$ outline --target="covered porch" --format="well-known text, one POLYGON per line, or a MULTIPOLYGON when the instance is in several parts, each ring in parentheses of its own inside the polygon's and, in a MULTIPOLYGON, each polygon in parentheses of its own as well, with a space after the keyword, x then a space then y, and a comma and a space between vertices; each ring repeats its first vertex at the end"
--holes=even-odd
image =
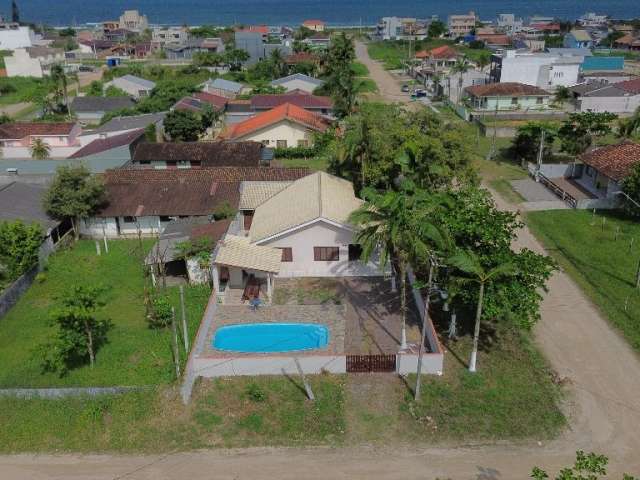
POLYGON ((258 299, 271 305, 275 281, 275 276, 279 273, 282 254, 280 250, 276 248, 259 246, 251 244, 248 238, 231 235, 227 235, 223 241, 219 242, 214 252, 212 266, 213 285, 219 302, 225 304, 242 304, 258 299))

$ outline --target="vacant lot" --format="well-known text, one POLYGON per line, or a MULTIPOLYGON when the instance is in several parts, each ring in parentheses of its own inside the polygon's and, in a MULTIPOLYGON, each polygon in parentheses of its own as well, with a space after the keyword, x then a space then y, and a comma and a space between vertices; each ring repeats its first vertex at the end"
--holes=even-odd
MULTIPOLYGON (((173 376, 170 334, 168 330, 153 330, 147 326, 143 301, 144 279, 141 258, 152 243, 120 240, 109 242, 110 252, 97 257, 93 241, 80 241, 71 248, 59 252, 50 257, 48 268, 14 307, 0 322, 0 387, 98 386, 129 385, 148 385, 170 382, 173 376), (113 327, 108 334, 108 343, 98 351, 96 366, 92 369, 86 366, 71 370, 68 375, 61 377, 53 373, 42 373, 40 366, 40 359, 34 350, 47 340, 54 330, 49 321, 49 313, 57 304, 57 299, 73 285, 97 285, 106 288, 104 298, 107 304, 98 314, 113 321, 113 327)), ((209 297, 209 287, 185 288, 190 336, 194 335, 209 297)), ((179 295, 176 287, 166 291, 179 313, 179 295)))
MULTIPOLYGON (((403 68, 404 63, 408 57, 410 45, 408 41, 378 41, 368 43, 368 51, 371 58, 384 63, 385 70, 393 70, 403 68)), ((442 39, 433 39, 414 42, 411 46, 411 52, 414 53, 418 51, 432 49, 444 45, 449 45, 466 56, 472 61, 476 61, 481 57, 489 58, 490 52, 486 49, 473 49, 457 45, 453 41, 442 39)))
POLYGON ((640 224, 637 220, 612 212, 599 212, 595 215, 587 211, 564 210, 560 211, 532 212, 527 214, 527 223, 549 251, 607 317, 611 323, 617 327, 636 350, 640 350, 640 290, 635 287, 635 279, 640 257, 640 224))
POLYGON ((7 105, 24 102, 32 101, 36 93, 43 83, 42 80, 30 77, 16 77, 6 78, 0 78, 0 105, 7 105))

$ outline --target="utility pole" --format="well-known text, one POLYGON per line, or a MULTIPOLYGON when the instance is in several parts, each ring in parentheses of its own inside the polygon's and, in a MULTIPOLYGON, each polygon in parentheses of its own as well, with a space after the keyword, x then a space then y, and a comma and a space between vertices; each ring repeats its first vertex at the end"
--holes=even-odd
POLYGON ((424 352, 424 346, 426 338, 426 327, 429 316, 430 299, 433 282, 433 278, 435 263, 436 262, 431 258, 430 263, 427 291, 425 303, 425 311, 424 311, 420 345, 419 346, 419 352, 417 366, 417 374, 414 400, 419 402, 421 386, 421 377, 422 363, 424 352))
POLYGON ((545 135, 545 130, 541 129, 540 143, 539 148, 537 159, 537 164, 535 174, 535 178, 536 182, 539 182, 539 176, 542 164, 544 147, 545 135))

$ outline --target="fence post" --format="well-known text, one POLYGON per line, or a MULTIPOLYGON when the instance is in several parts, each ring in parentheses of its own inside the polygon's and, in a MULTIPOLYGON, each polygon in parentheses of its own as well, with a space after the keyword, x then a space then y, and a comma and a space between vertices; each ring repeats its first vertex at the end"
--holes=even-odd
POLYGON ((189 349, 189 343, 187 326, 185 306, 184 295, 184 290, 181 284, 179 288, 180 296, 181 308, 183 332, 185 351, 188 355, 189 349))
POLYGON ((172 314, 171 322, 172 332, 172 342, 174 354, 174 360, 176 372, 176 378, 180 377, 179 353, 177 335, 177 330, 175 316, 175 308, 173 307, 171 308, 172 314))

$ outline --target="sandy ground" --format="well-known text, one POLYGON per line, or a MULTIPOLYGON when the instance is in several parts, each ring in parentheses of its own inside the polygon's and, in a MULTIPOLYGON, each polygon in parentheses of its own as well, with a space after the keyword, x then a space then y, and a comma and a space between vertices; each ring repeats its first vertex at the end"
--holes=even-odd
MULTIPOLYGON (((263 449, 215 450, 157 456, 83 455, 24 455, 0 457, 0 478, 4 480, 23 479, 251 479, 422 479, 457 479, 497 480, 526 479, 535 464, 553 471, 573 462, 576 449, 601 452, 610 457, 609 478, 616 479, 622 471, 640 475, 640 362, 638 357, 618 334, 611 329, 601 315, 566 274, 559 272, 552 278, 542 308, 542 319, 535 331, 537 344, 558 374, 568 380, 567 413, 570 417, 570 428, 558 439, 551 442, 447 448, 374 448, 363 446, 334 449, 263 449)), ((394 95, 393 79, 380 67, 369 60, 362 46, 358 45, 359 59, 369 67, 372 76, 384 90, 394 95)), ((542 247, 525 227, 519 234, 515 247, 542 251, 542 247)), ((497 198, 500 208, 512 208, 497 198)))

